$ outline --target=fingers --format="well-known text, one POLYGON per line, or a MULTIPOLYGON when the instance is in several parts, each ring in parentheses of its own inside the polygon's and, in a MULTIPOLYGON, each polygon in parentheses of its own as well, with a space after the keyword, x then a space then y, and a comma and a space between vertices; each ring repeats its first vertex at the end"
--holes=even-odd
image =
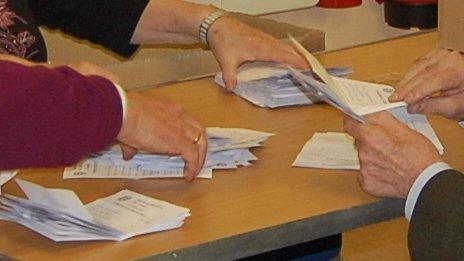
POLYGON ((257 52, 255 60, 270 61, 274 62, 287 64, 300 69, 307 69, 311 67, 306 60, 294 50, 292 46, 280 42, 274 39, 271 40, 276 43, 272 45, 272 46, 260 52, 257 52))
POLYGON ((344 115, 344 128, 345 132, 346 132, 352 136, 357 140, 358 139, 362 136, 363 128, 363 124, 346 115, 344 115))
POLYGON ((207 154, 208 142, 206 134, 206 132, 204 131, 201 136, 199 141, 196 143, 198 152, 198 164, 200 167, 200 171, 205 163, 205 162, 207 154))
POLYGON ((391 102, 405 100, 406 96, 410 96, 412 91, 413 91, 417 88, 422 88, 424 82, 428 82, 430 78, 434 76, 436 72, 440 70, 440 66, 437 64, 431 64, 423 68, 407 81, 403 80, 398 86, 394 93, 390 98, 391 102))
POLYGON ((438 49, 415 63, 405 77, 400 83, 394 94, 390 97, 390 101, 398 101, 403 100, 410 104, 418 102, 418 101, 436 94, 440 92, 446 91, 463 87, 464 76, 463 75, 464 67, 463 56, 459 53, 443 49, 438 49))
POLYGON ((184 112, 180 105, 170 102, 161 102, 136 93, 128 93, 127 97, 131 102, 119 134, 117 138, 121 145, 124 159, 129 160, 137 153, 137 149, 159 154, 175 155, 179 155, 185 160, 184 173, 186 180, 192 180, 200 172, 205 160, 207 148, 207 139, 204 127, 190 116, 184 112))
POLYGON ((195 144, 190 140, 188 140, 183 142, 183 146, 181 149, 181 156, 184 160, 185 161, 184 172, 184 176, 186 180, 191 181, 198 175, 201 169, 202 165, 199 164, 199 153, 197 148, 195 144))
MULTIPOLYGON (((400 121, 396 118, 391 113, 387 111, 381 112, 365 116, 365 119, 368 124, 374 125, 381 128, 384 134, 381 134, 401 139, 403 137, 407 137, 415 132, 410 129, 407 125, 400 121)), ((386 140, 386 137, 383 138, 386 140)))
POLYGON ((459 87, 460 83, 462 80, 461 72, 456 72, 453 70, 447 69, 443 71, 431 71, 426 75, 415 81, 411 83, 411 89, 408 93, 404 95, 404 99, 408 104, 412 104, 424 99, 428 97, 437 96, 433 94, 438 94, 439 91, 443 91, 448 90, 459 87))
POLYGON ((295 52, 292 47, 279 41, 273 37, 265 33, 240 22, 230 17, 218 20, 210 30, 213 30, 209 37, 210 46, 222 69, 223 77, 227 90, 232 90, 236 85, 237 79, 236 75, 238 66, 247 61, 267 61, 287 64, 299 68, 310 68, 304 59, 295 52))
POLYGON ((440 115, 446 117, 450 119, 460 120, 462 115, 464 111, 464 104, 462 104, 462 95, 452 95, 450 96, 445 96, 432 98, 423 100, 419 102, 408 106, 408 112, 412 113, 429 114, 433 114, 440 115))
POLYGON ((197 129, 197 133, 195 137, 193 140, 197 147, 199 156, 198 159, 198 164, 203 167, 206 158, 208 145, 208 139, 206 131, 204 127, 196 120, 192 117, 186 114, 185 115, 185 121, 187 122, 197 129), (199 137, 198 141, 194 141, 199 137))
POLYGON ((435 63, 446 54, 447 51, 443 49, 438 48, 433 50, 423 57, 422 57, 415 61, 415 62, 411 67, 402 80, 399 84, 399 86, 402 86, 413 78, 427 67, 435 63))
POLYGON ((236 62, 226 61, 222 66, 222 74, 226 87, 227 90, 232 91, 235 87, 237 83, 237 69, 238 65, 236 62))
POLYGON ((183 121, 187 124, 184 126, 185 132, 185 136, 183 142, 178 145, 181 150, 181 156, 185 162, 184 175, 187 180, 192 180, 198 175, 202 168, 206 158, 207 150, 208 145, 206 132, 203 126, 201 126, 198 122, 188 115, 184 113, 183 117, 183 121))
POLYGON ((120 145, 122 152, 124 161, 125 160, 130 160, 135 156, 138 151, 138 150, 130 146, 126 145, 122 143, 120 145))

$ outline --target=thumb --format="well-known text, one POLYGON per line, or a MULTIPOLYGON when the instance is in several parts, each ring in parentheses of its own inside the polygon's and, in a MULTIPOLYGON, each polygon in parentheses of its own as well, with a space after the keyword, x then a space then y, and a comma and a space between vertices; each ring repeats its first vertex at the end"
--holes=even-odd
POLYGON ((404 135, 408 132, 411 131, 409 127, 396 118, 391 112, 387 111, 384 111, 372 114, 371 114, 366 117, 365 118, 367 123, 375 125, 382 127, 383 130, 394 135, 395 136, 399 136, 404 135))
POLYGON ((222 74, 226 87, 226 89, 230 91, 234 89, 236 87, 237 81, 237 66, 236 66, 233 64, 228 64, 223 67, 222 74))
POLYGON ((125 160, 131 160, 135 155, 138 151, 138 150, 134 148, 127 145, 121 143, 120 145, 122 152, 124 161, 125 160))

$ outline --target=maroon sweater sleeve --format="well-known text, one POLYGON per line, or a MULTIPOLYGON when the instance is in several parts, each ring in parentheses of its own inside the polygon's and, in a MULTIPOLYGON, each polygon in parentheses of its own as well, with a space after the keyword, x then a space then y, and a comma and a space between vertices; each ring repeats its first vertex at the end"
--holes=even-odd
POLYGON ((52 69, 41 66, 29 67, 5 61, 0 61, 0 169, 6 169, 36 167, 50 167, 74 164, 88 154, 104 149, 115 139, 121 127, 122 121, 122 108, 121 99, 116 89, 112 83, 104 78, 96 76, 85 77, 70 68, 65 66, 52 69))

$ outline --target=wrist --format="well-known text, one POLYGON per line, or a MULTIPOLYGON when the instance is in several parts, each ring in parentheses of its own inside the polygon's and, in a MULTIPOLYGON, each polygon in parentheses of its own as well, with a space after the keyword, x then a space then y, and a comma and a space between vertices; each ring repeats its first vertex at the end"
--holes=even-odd
POLYGON ((195 39, 199 39, 199 32, 200 26, 206 17, 215 11, 217 8, 211 5, 206 5, 192 4, 192 10, 189 11, 187 10, 186 14, 193 14, 187 22, 184 29, 184 33, 185 33, 195 38, 195 39))
POLYGON ((133 115, 135 114, 134 109, 131 105, 131 101, 132 97, 134 94, 128 91, 125 95, 125 106, 126 106, 124 110, 125 113, 122 122, 121 128, 116 138, 117 140, 121 142, 126 141, 129 136, 130 136, 131 129, 135 127, 136 125, 134 119, 137 118, 133 115))
POLYGON ((201 42, 207 45, 209 45, 209 39, 213 37, 209 35, 215 34, 218 30, 218 29, 213 30, 212 28, 216 23, 218 19, 224 18, 227 14, 226 12, 220 9, 216 9, 206 16, 202 21, 199 27, 199 30, 198 35, 201 42))

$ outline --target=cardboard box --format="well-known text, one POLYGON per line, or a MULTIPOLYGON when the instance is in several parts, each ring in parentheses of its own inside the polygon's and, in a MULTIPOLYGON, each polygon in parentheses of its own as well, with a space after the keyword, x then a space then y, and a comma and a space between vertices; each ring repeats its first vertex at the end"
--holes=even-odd
MULTIPOLYGON (((211 51, 203 49, 201 45, 183 46, 174 46, 170 45, 160 46, 143 46, 129 59, 125 60, 99 46, 51 31, 44 30, 43 33, 47 43, 50 63, 56 64, 71 63, 86 60, 97 64, 113 72, 120 77, 122 85, 126 89, 134 89, 150 87, 167 83, 191 79, 212 75, 219 71, 219 67, 211 51)), ((285 39, 288 32, 300 40, 309 51, 317 52, 325 49, 325 34, 321 31, 296 26, 271 20, 243 14, 235 13, 234 15, 240 20, 254 27, 264 31, 280 39, 285 39)))
POLYGON ((439 0, 439 23, 438 27, 439 33, 439 47, 451 49, 459 51, 464 51, 464 17, 463 13, 464 9, 464 0, 439 0))

